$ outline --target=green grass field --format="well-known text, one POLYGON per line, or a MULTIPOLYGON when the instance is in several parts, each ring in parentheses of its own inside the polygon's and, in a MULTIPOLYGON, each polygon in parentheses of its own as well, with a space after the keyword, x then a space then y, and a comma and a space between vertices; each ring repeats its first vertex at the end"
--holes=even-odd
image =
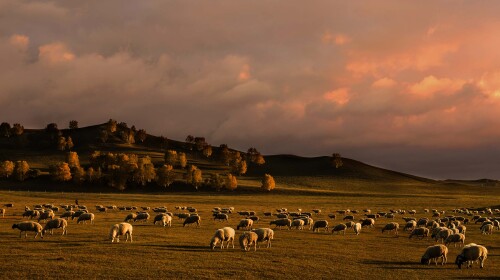
MULTIPOLYGON (((235 228, 241 218, 236 214, 231 214, 229 222, 216 222, 210 219, 212 207, 233 207, 237 210, 254 210, 262 218, 254 227, 268 227, 271 219, 262 213, 284 207, 292 211, 301 208, 306 212, 318 207, 324 212, 313 219, 328 219, 331 226, 341 223, 341 219, 331 220, 327 217, 328 213, 346 208, 361 210, 368 207, 374 211, 387 211, 391 209, 417 209, 419 218, 425 216, 423 208, 434 208, 447 211, 459 207, 478 207, 499 205, 498 188, 483 195, 475 189, 464 195, 462 190, 457 194, 452 194, 446 187, 436 188, 434 194, 425 191, 411 195, 408 188, 396 188, 391 192, 373 192, 371 185, 361 185, 356 188, 357 193, 343 193, 331 191, 320 191, 303 195, 291 193, 283 194, 209 194, 205 193, 173 194, 116 194, 33 192, 0 191, 0 203, 14 203, 15 207, 7 209, 7 215, 0 220, 0 279, 138 279, 157 279, 161 278, 190 279, 411 279, 448 278, 497 279, 500 275, 500 232, 496 231, 491 235, 481 235, 478 225, 468 225, 466 243, 472 242, 485 245, 490 251, 483 270, 476 265, 471 269, 457 269, 454 261, 461 248, 451 246, 447 264, 443 266, 425 266, 418 263, 426 247, 436 243, 429 238, 422 240, 408 240, 408 232, 401 232, 399 237, 381 233, 381 227, 391 220, 379 218, 375 229, 363 229, 360 235, 356 237, 350 229, 344 237, 323 232, 315 233, 309 230, 275 230, 275 238, 270 249, 262 247, 255 252, 242 252, 236 241, 235 249, 210 251, 208 243, 215 230, 224 226, 231 226, 235 228), (43 203, 64 204, 73 203, 75 198, 93 210, 95 205, 167 206, 173 213, 176 205, 197 207, 202 219, 201 227, 182 227, 182 221, 174 217, 172 228, 165 228, 152 225, 153 212, 150 222, 134 224, 134 243, 112 243, 107 239, 110 226, 122 221, 129 211, 101 213, 94 212, 96 216, 95 225, 77 225, 76 221, 69 221, 68 236, 60 236, 60 229, 42 239, 33 239, 34 233, 29 233, 27 239, 19 238, 19 231, 11 229, 12 224, 22 220, 23 206, 43 203)), ((395 220, 403 226, 404 222, 399 214, 395 220)))

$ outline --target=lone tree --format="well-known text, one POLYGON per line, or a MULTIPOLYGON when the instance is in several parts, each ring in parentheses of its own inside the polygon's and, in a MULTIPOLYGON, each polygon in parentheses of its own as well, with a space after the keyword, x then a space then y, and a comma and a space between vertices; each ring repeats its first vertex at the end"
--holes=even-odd
POLYGON ((271 175, 267 174, 265 174, 262 180, 262 184, 261 188, 264 190, 269 191, 273 190, 275 187, 275 183, 274 179, 271 175))
POLYGON ((74 129, 78 129, 78 121, 74 120, 71 120, 69 123, 69 128, 73 130, 74 129))
POLYGON ((343 162, 340 154, 338 153, 333 153, 332 156, 332 165, 336 166, 334 167, 337 168, 341 168, 339 167, 343 166, 343 162))

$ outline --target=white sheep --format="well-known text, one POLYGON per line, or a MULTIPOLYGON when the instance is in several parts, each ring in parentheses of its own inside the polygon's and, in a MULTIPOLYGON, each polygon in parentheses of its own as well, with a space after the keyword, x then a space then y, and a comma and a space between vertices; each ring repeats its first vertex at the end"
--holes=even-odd
POLYGON ((136 218, 137 214, 133 213, 131 213, 127 215, 124 221, 125 222, 130 222, 134 220, 136 218))
POLYGON ((44 233, 45 235, 46 231, 50 231, 50 234, 53 234, 53 229, 55 229, 62 228, 63 232, 62 231, 62 235, 67 235, 67 229, 66 229, 68 224, 67 220, 66 220, 62 218, 55 218, 55 219, 48 221, 42 231, 43 235, 44 233))
POLYGON ((42 220, 46 221, 48 219, 54 219, 55 215, 53 211, 50 210, 45 212, 40 213, 40 215, 38 219, 38 223, 39 222, 42 220))
POLYGON ((326 233, 327 230, 328 232, 328 221, 324 220, 319 220, 315 222, 314 221, 313 229, 312 229, 314 233, 317 229, 318 233, 320 228, 324 228, 326 233))
POLYGON ((289 229, 291 228, 292 222, 290 219, 284 218, 282 219, 281 219, 270 221, 270 225, 275 225, 275 229, 277 227, 279 227, 281 231, 281 227, 287 227, 289 229))
POLYGON ((411 230, 415 229, 417 226, 417 224, 415 220, 411 220, 407 222, 404 228, 404 231, 411 230))
POLYGON ((492 234, 494 228, 493 224, 487 224, 483 225, 480 229, 483 235, 484 234, 492 234))
POLYGON ((360 232, 362 228, 361 223, 356 223, 353 228, 355 234, 358 235, 359 235, 360 232))
POLYGON ((421 227, 414 229, 411 233, 409 237, 410 239, 414 236, 421 237, 421 239, 428 236, 429 234, 429 229, 424 227, 421 227))
POLYGON ((110 232, 109 237, 113 243, 116 239, 116 242, 119 242, 119 237, 125 235, 126 237, 125 243, 130 237, 130 242, 132 242, 132 237, 133 227, 132 225, 128 223, 122 222, 123 223, 113 225, 111 228, 110 232))
POLYGON ((443 258, 442 259, 441 265, 444 265, 447 261, 448 248, 445 245, 439 244, 438 245, 430 246, 427 248, 425 252, 421 258, 421 264, 425 264, 429 265, 433 259, 436 265, 439 258, 443 258))
POLYGON ((270 248, 271 246, 271 241, 274 237, 274 232, 272 229, 268 228, 258 228, 251 231, 254 232, 258 235, 258 242, 268 241, 267 242, 267 248, 270 248))
POLYGON ((242 250, 247 251, 249 251, 251 246, 253 245, 254 247, 254 251, 256 251, 258 239, 258 237, 257 233, 249 231, 242 233, 240 237, 239 238, 239 242, 242 250))
POLYGON ((335 226, 332 230, 332 234, 335 234, 333 233, 338 232, 340 235, 340 232, 342 232, 344 236, 345 234, 346 229, 347 231, 347 226, 344 224, 339 224, 335 226))
POLYGON ((94 224, 94 220, 95 216, 93 213, 83 213, 78 217, 77 224, 81 224, 79 223, 81 222, 85 224, 86 224, 86 221, 90 221, 91 224, 94 224))
POLYGON ((183 223, 183 227, 185 227, 185 225, 187 225, 195 223, 197 224, 197 228, 198 227, 200 226, 201 218, 200 216, 190 216, 186 218, 183 223))
POLYGON ((233 228, 229 227, 223 227, 225 228, 218 229, 215 233, 210 242, 210 246, 213 251, 219 242, 221 243, 221 249, 223 249, 224 245, 224 241, 228 242, 227 243, 227 247, 225 248, 229 248, 230 241, 232 244, 232 246, 234 250, 234 245, 235 231, 233 228))
POLYGON ((134 222, 141 220, 141 221, 146 222, 147 222, 147 221, 150 217, 149 213, 145 212, 140 212, 142 213, 138 213, 134 219, 134 222))
POLYGON ((467 268, 471 267, 473 262, 475 261, 479 261, 480 263, 480 268, 484 268, 484 262, 487 258, 488 250, 483 246, 472 243, 471 243, 463 247, 461 252, 457 257, 455 263, 456 264, 457 264, 459 269, 461 269, 463 263, 467 261, 467 268))
POLYGON ((22 222, 15 224, 13 224, 12 229, 16 229, 16 228, 20 230, 20 238, 22 235, 23 230, 25 233, 25 238, 27 237, 27 233, 28 231, 32 231, 36 233, 34 238, 36 238, 40 233, 41 238, 43 238, 43 234, 42 232, 43 228, 39 223, 31 221, 25 221, 27 222, 22 222))
POLYGON ((449 243, 454 243, 454 247, 456 247, 456 243, 461 243, 463 247, 465 240, 465 235, 460 233, 456 233, 458 234, 452 234, 447 237, 444 242, 447 247, 449 243))

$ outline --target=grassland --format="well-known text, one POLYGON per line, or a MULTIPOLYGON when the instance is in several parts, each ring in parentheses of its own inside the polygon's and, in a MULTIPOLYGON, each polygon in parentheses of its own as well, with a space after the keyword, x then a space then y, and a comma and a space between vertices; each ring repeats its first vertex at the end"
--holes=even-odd
MULTIPOLYGON (((417 193, 410 195, 409 190, 398 188, 391 192, 373 192, 371 186, 361 185, 355 193, 328 191, 309 192, 305 195, 292 189, 289 193, 262 194, 194 193, 154 194, 114 194, 0 191, 1 204, 11 202, 15 205, 0 222, 0 279, 67 279, 71 278, 90 279, 157 279, 162 278, 185 279, 404 279, 454 278, 497 279, 500 274, 500 233, 496 230, 493 235, 480 235, 479 225, 469 225, 466 241, 486 245, 490 252, 484 269, 475 268, 458 270, 453 262, 460 249, 451 246, 448 263, 444 266, 425 266, 418 263, 426 247, 435 243, 431 239, 417 240, 408 240, 408 233, 401 233, 399 238, 381 233, 380 229, 388 220, 384 218, 379 219, 375 229, 365 229, 356 237, 350 230, 345 237, 322 232, 317 233, 307 230, 276 230, 272 248, 268 249, 262 247, 255 252, 242 252, 237 243, 235 249, 210 251, 208 244, 215 229, 225 226, 236 227, 240 217, 232 213, 229 223, 216 222, 210 219, 211 208, 232 206, 239 210, 255 210, 262 219, 256 227, 268 227, 270 218, 265 218, 261 213, 281 208, 310 210, 314 208, 322 209, 323 213, 313 219, 328 219, 332 225, 342 222, 329 220, 327 213, 346 208, 357 209, 369 208, 375 211, 386 211, 390 209, 417 209, 419 217, 425 216, 422 212, 423 208, 432 208, 448 210, 458 207, 465 207, 498 205, 498 189, 486 195, 473 190, 467 194, 453 194, 445 187, 434 187, 434 193, 417 193), (176 204, 196 207, 203 219, 200 228, 190 227, 183 228, 181 220, 174 219, 172 228, 155 227, 151 221, 146 224, 134 224, 134 243, 111 244, 107 238, 110 225, 122 221, 128 212, 96 213, 96 225, 77 225, 75 221, 70 221, 67 236, 61 236, 59 230, 43 239, 34 239, 30 232, 28 239, 20 238, 18 230, 11 229, 12 223, 20 221, 24 206, 42 203, 72 203, 75 198, 92 209, 94 205, 166 206, 172 210, 176 204)), ((402 224, 403 220, 399 216, 395 219, 402 224)))

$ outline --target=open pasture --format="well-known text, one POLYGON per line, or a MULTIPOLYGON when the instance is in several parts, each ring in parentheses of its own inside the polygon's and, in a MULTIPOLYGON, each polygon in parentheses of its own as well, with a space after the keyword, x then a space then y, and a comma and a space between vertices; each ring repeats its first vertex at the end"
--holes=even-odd
MULTIPOLYGON (((331 220, 327 215, 341 209, 361 210, 368 208, 375 212, 396 209, 417 210, 417 217, 431 217, 431 213, 423 213, 424 208, 446 210, 446 215, 452 215, 451 209, 462 207, 478 207, 498 205, 498 196, 473 194, 467 195, 395 195, 387 194, 333 195, 328 192, 302 196, 296 195, 257 194, 253 195, 211 194, 121 194, 18 192, 1 191, 0 203, 14 203, 14 208, 8 208, 5 217, 0 219, 0 278, 5 279, 49 278, 54 279, 152 279, 156 278, 193 279, 391 279, 467 278, 482 279, 496 279, 500 274, 500 231, 494 231, 492 235, 482 235, 477 224, 467 224, 466 244, 472 242, 487 246, 489 253, 484 269, 480 269, 478 264, 474 264, 472 269, 458 269, 454 262, 461 248, 450 245, 447 265, 420 265, 420 258, 427 247, 437 243, 429 237, 422 240, 408 238, 410 232, 403 232, 404 222, 399 213, 394 220, 400 224, 399 237, 381 232, 382 227, 393 219, 378 218, 375 228, 363 228, 358 237, 349 229, 345 235, 332 235, 331 228, 342 221, 342 215, 337 215, 336 220, 331 220), (270 250, 263 245, 255 251, 243 252, 236 240, 235 248, 210 250, 209 241, 216 229, 226 226, 236 227, 241 217, 236 213, 230 214, 229 222, 213 221, 211 211, 215 207, 234 207, 235 211, 254 210, 261 219, 253 228, 269 227, 269 221, 276 217, 264 217, 263 212, 270 211, 275 213, 277 208, 287 208, 290 212, 301 208, 305 213, 317 208, 322 210, 322 214, 313 216, 314 220, 324 219, 329 221, 330 230, 326 233, 321 230, 314 233, 310 230, 275 230, 275 236, 270 250), (43 239, 33 239, 34 233, 30 232, 27 239, 19 237, 19 230, 11 229, 12 224, 21 221, 25 206, 47 203, 58 204, 73 204, 76 198, 96 215, 95 224, 76 224, 76 220, 69 220, 68 236, 61 236, 61 229, 54 230, 54 235, 47 234, 43 239), (172 228, 152 225, 155 214, 150 210, 151 217, 147 223, 134 222, 133 242, 111 243, 108 238, 109 230, 112 225, 123 221, 126 215, 132 211, 110 211, 102 214, 95 210, 95 205, 167 207, 169 211, 176 213, 174 206, 194 206, 202 218, 200 227, 182 227, 182 221, 173 216, 172 228)), ((357 221, 364 216, 362 212, 354 215, 357 221)), ((236 231, 236 239, 243 231, 236 231)))

